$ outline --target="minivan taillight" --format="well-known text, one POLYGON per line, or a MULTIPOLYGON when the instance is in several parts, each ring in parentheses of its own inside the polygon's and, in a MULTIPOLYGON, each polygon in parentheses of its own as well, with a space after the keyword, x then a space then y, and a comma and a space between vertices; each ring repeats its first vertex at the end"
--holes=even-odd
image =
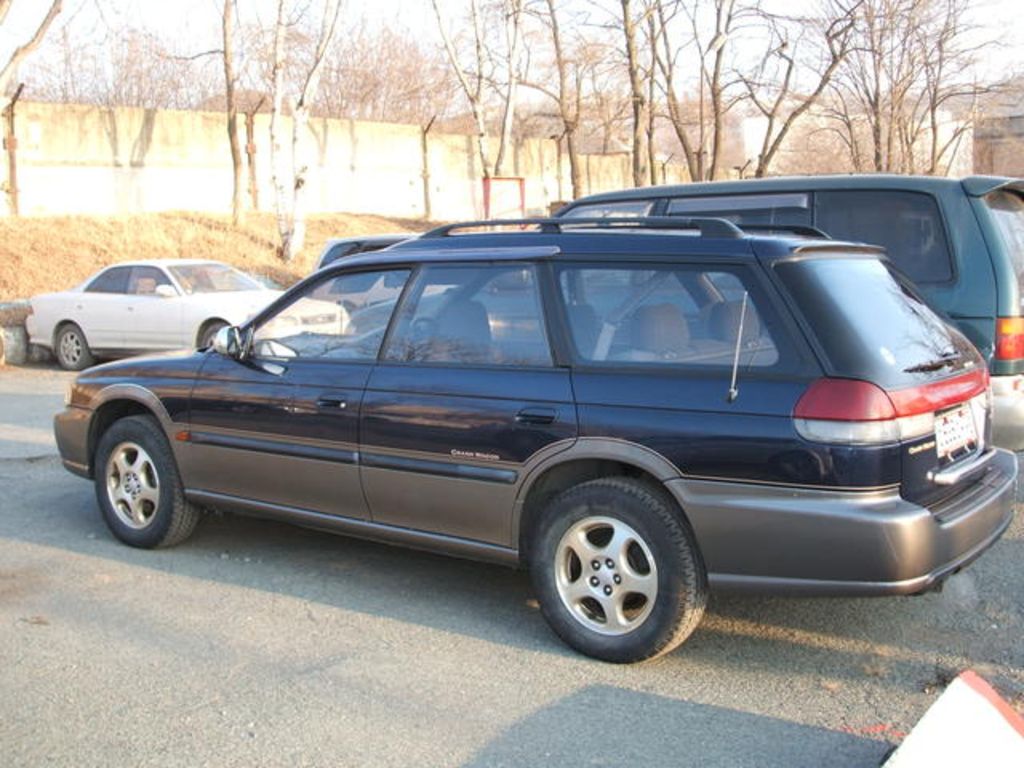
POLYGON ((1001 317, 996 320, 995 350, 994 357, 998 360, 1008 360, 1024 358, 1024 317, 1001 317))
POLYGON ((949 379, 900 390, 887 391, 870 382, 848 379, 824 378, 814 381, 801 397, 794 408, 794 422, 799 435, 810 441, 846 444, 876 444, 909 440, 933 433, 935 413, 985 393, 988 387, 988 371, 983 368, 949 379))

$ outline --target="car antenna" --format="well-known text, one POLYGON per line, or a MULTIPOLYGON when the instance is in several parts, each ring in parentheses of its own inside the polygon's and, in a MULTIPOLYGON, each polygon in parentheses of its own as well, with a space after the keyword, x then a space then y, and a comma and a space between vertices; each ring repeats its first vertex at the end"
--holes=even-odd
POLYGON ((730 387, 727 394, 727 402, 732 403, 738 396, 737 380, 739 359, 741 344, 743 336, 748 297, 748 292, 744 291, 742 299, 740 314, 735 345, 730 387))

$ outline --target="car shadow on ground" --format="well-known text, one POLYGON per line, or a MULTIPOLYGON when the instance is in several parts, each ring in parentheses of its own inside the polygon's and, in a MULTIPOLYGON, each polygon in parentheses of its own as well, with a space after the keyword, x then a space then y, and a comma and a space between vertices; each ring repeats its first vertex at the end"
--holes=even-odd
MULTIPOLYGON (((16 479, 28 488, 16 509, 9 500, 0 511, 0 536, 149 569, 274 593, 333 607, 460 634, 503 645, 587 662, 563 645, 544 623, 524 572, 303 529, 281 523, 233 515, 207 515, 189 541, 171 550, 132 550, 113 539, 100 518, 91 485, 64 473, 57 459, 31 462, 0 461, 0 487, 10 487, 16 479)), ((781 675, 818 674, 826 680, 861 680, 868 675, 882 684, 919 692, 947 673, 938 660, 953 657, 957 664, 1017 666, 1021 674, 1014 684, 1024 686, 1024 653, 1005 628, 996 644, 973 644, 961 635, 989 618, 978 610, 978 602, 1013 611, 1024 584, 1019 563, 1024 562, 1024 541, 1013 538, 1001 542, 988 554, 990 571, 1017 564, 996 595, 986 593, 966 606, 949 605, 943 594, 913 598, 795 599, 713 596, 703 624, 684 646, 660 662, 709 668, 738 667, 770 670, 781 675)), ((974 568, 987 567, 984 557, 974 568)))
POLYGON ((649 764, 652 747, 660 754, 672 754, 675 767, 697 766, 701 768, 778 765, 793 768, 826 766, 878 766, 891 747, 887 742, 722 707, 695 703, 606 685, 590 685, 553 702, 512 725, 465 764, 470 768, 564 764, 621 766, 649 764), (669 731, 664 728, 666 722, 673 723, 669 731))

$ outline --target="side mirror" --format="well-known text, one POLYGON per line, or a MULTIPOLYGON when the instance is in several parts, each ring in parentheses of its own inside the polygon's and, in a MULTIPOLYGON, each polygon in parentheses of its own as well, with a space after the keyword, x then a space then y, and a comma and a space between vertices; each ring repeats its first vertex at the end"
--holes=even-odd
POLYGON ((156 285, 154 292, 156 296, 163 298, 174 298, 178 296, 177 292, 171 285, 165 284, 156 285))
POLYGON ((219 354, 236 359, 240 359, 244 348, 241 331, 237 326, 227 326, 218 330, 214 337, 212 344, 213 351, 219 354))

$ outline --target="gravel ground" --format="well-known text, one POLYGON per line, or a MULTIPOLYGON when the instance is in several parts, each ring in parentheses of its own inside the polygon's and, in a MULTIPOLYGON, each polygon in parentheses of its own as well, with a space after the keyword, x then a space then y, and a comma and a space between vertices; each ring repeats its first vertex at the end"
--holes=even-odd
POLYGON ((691 641, 661 661, 626 668, 574 655, 548 630, 536 608, 525 573, 398 549, 241 517, 208 517, 185 545, 158 552, 132 550, 113 541, 99 517, 90 483, 65 473, 44 435, 68 377, 49 370, 0 371, 0 744, 4 765, 426 766, 662 766, 874 766, 919 718, 951 677, 967 667, 978 671, 1019 707, 1024 706, 1024 525, 1020 517, 993 549, 939 593, 913 598, 796 600, 717 597, 691 641))

